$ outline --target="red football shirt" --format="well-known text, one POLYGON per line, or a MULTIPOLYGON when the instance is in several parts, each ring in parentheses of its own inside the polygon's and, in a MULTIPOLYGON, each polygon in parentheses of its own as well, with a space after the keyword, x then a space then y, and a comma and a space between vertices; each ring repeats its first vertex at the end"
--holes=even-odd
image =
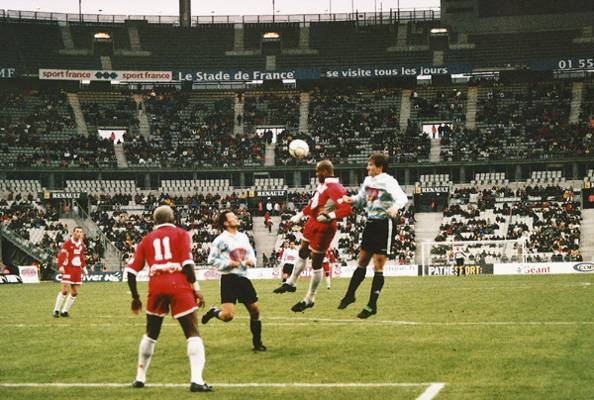
POLYGON ((84 268, 86 267, 85 252, 85 248, 82 239, 78 241, 74 241, 71 237, 64 242, 58 256, 58 267, 71 267, 84 268))
POLYGON ((187 264, 194 264, 191 251, 191 240, 187 231, 172 224, 167 224, 156 225, 153 231, 147 234, 138 245, 135 251, 133 258, 129 261, 127 271, 131 272, 135 274, 144 268, 146 263, 149 268, 149 288, 154 281, 167 281, 170 283, 178 282, 188 284, 186 277, 181 271, 183 266, 187 264))

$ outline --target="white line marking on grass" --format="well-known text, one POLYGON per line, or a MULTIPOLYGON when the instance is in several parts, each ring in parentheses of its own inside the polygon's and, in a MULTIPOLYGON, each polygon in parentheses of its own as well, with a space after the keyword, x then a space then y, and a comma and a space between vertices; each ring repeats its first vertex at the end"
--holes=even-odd
POLYGON ((442 390, 445 385, 444 383, 433 383, 415 400, 430 400, 434 399, 437 394, 442 390))
MULTIPOLYGON (((304 326, 327 325, 346 325, 377 326, 387 325, 388 326, 442 326, 447 327, 464 326, 468 327, 479 326, 567 326, 594 325, 594 321, 468 321, 450 322, 428 321, 381 320, 369 320, 363 321, 356 319, 339 319, 317 318, 293 317, 268 317, 263 320, 267 326, 304 326)), ((77 323, 73 321, 66 323, 56 321, 55 323, 30 324, 28 323, 0 323, 0 327, 5 328, 40 328, 63 327, 83 328, 94 327, 103 328, 129 326, 145 326, 145 322, 135 322, 93 323, 83 322, 77 323)), ((169 322, 162 324, 165 326, 178 326, 178 323, 169 322)), ((246 319, 249 317, 238 317, 235 319, 246 319)))
MULTIPOLYGON (((415 387, 430 386, 423 394, 433 387, 438 387, 437 391, 444 387, 446 383, 350 383, 345 383, 212 383, 213 387, 228 388, 248 388, 252 387, 261 388, 357 388, 405 387, 415 387)), ((21 388, 47 388, 51 387, 62 388, 101 388, 105 387, 112 388, 131 388, 131 383, 0 383, 0 387, 21 388)), ((164 387, 185 388, 190 384, 152 383, 148 382, 146 386, 148 389, 153 387, 160 388, 164 387)), ((428 397, 425 399, 430 399, 433 397, 428 397)))

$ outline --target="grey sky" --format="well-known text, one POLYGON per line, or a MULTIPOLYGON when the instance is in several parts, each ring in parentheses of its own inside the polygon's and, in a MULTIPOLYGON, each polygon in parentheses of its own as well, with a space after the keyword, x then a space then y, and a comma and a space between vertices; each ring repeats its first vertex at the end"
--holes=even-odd
MULTIPOLYGON (((280 0, 275 0, 276 10, 281 14, 326 13, 331 5, 333 13, 351 12, 352 4, 358 11, 374 11, 375 7, 379 11, 380 7, 385 11, 397 7, 399 1, 401 8, 418 8, 423 9, 439 7, 440 0, 280 0)), ((178 15, 178 0, 163 1, 149 0, 142 1, 102 0, 82 0, 82 12, 89 14, 97 14, 101 10, 100 14, 153 15, 178 15)), ((192 0, 192 15, 210 15, 214 11, 214 15, 272 15, 272 0, 238 0, 216 1, 192 0)), ((78 0, 1 0, 0 5, 1 9, 78 13, 78 0)))

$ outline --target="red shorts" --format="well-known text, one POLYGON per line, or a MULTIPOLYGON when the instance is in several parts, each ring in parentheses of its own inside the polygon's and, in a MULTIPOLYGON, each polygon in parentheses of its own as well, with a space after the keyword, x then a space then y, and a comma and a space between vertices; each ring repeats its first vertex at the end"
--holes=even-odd
POLYGON ((309 248, 313 251, 319 253, 325 253, 330 246, 337 229, 335 220, 329 223, 324 223, 318 222, 315 218, 309 217, 304 227, 303 234, 304 239, 309 242, 309 248))
POLYGON ((323 263, 322 266, 323 270, 327 273, 331 272, 331 267, 329 263, 323 263))
POLYGON ((81 267, 66 266, 64 274, 62 274, 61 278, 61 282, 66 284, 77 285, 82 285, 82 271, 81 267))
POLYGON ((169 313, 170 307, 173 318, 179 318, 189 314, 198 309, 193 290, 185 277, 182 273, 176 273, 174 274, 168 274, 161 276, 154 276, 150 278, 148 296, 146 308, 146 313, 152 315, 164 317, 169 313))

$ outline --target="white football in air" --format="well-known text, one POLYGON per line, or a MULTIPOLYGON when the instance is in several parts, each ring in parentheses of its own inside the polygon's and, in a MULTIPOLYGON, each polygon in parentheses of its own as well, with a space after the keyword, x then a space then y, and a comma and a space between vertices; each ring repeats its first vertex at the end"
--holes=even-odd
POLYGON ((306 157, 309 153, 309 147, 307 143, 303 140, 299 139, 294 139, 289 145, 289 152, 292 157, 296 159, 302 159, 306 157))

